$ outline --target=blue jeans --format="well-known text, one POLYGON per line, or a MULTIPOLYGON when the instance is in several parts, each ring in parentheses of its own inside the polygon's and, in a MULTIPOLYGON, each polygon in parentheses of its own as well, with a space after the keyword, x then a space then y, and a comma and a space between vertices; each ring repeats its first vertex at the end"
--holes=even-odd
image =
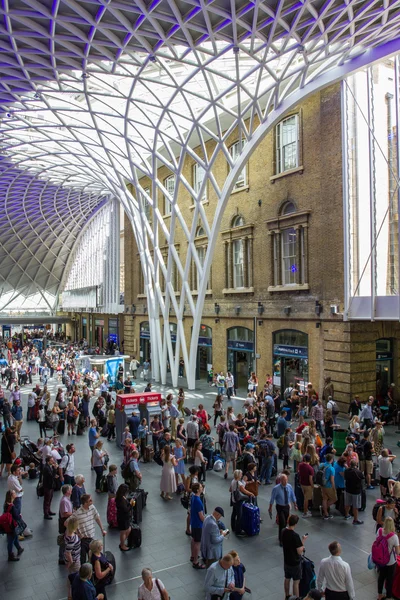
POLYGON ((21 513, 22 505, 22 498, 20 497, 16 497, 13 503, 17 511, 18 515, 22 514, 21 513))
POLYGON ((261 482, 265 477, 265 482, 270 482, 273 464, 273 460, 272 455, 271 457, 267 457, 263 458, 260 476, 260 477, 261 482))
POLYGON ((224 395, 225 387, 218 386, 217 391, 218 389, 218 394, 223 395, 224 395))
POLYGON ((8 556, 12 555, 13 546, 15 545, 15 546, 18 551, 22 548, 21 547, 18 540, 18 536, 13 532, 7 534, 7 544, 8 556))

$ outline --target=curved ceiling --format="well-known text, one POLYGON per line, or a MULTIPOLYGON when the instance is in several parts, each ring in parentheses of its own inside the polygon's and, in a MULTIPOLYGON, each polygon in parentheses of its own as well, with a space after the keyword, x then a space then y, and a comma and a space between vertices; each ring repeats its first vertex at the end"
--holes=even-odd
MULTIPOLYGON (((15 165, 15 173, 8 165, 0 180, 0 202, 5 204, 12 195, 11 218, 3 216, 8 238, 1 249, 7 268, 0 267, 5 291, 21 294, 23 289, 55 292, 75 238, 105 194, 119 196, 134 223, 136 236, 151 236, 151 227, 141 208, 144 199, 153 209, 153 223, 158 222, 168 242, 173 234, 157 207, 157 191, 169 196, 157 174, 161 164, 168 168, 196 201, 196 216, 201 215, 207 236, 211 230, 201 206, 201 190, 194 190, 181 170, 187 156, 205 170, 219 200, 222 194, 211 174, 216 156, 207 156, 204 143, 212 137, 232 168, 236 160, 230 155, 227 140, 235 129, 245 144, 251 141, 257 129, 290 95, 309 88, 325 74, 370 52, 365 63, 374 60, 374 51, 388 43, 399 44, 400 0, 254 0, 250 1, 199 0, 3 0, 0 9, 0 72, 0 152, 15 165), (145 190, 139 184, 144 173, 155 182, 152 191, 145 190), (126 190, 127 181, 133 184, 139 204, 126 190)), ((192 225, 184 223, 176 204, 177 190, 170 202, 188 238, 192 225)))

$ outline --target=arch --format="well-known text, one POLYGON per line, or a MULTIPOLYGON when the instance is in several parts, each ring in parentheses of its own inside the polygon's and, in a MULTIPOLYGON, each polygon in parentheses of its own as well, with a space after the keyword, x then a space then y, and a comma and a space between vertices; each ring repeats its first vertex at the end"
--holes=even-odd
POLYGON ((284 216, 295 213, 298 210, 296 205, 294 201, 292 200, 285 200, 280 206, 278 212, 279 216, 284 216))
POLYGON ((242 215, 238 214, 233 217, 231 223, 231 228, 233 228, 240 227, 245 225, 245 223, 244 219, 242 215))
POLYGON ((297 329, 292 329, 286 328, 282 329, 273 331, 273 339, 274 343, 285 344, 289 344, 295 346, 308 346, 308 334, 297 329))

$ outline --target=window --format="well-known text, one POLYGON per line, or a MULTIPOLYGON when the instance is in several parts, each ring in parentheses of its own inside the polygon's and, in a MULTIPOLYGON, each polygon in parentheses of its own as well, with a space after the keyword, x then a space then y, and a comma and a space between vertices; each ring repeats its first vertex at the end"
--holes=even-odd
MULTIPOLYGON (((247 186, 247 164, 244 168, 239 175, 235 185, 235 189, 239 189, 247 186)), ((236 161, 241 154, 240 149, 240 142, 238 141, 232 145, 229 149, 229 151, 233 160, 236 161)), ((244 141, 242 141, 242 148, 244 144, 244 141)))
MULTIPOLYGON (((202 226, 199 226, 196 232, 195 244, 198 257, 201 267, 203 268, 205 261, 208 239, 202 226)), ((199 291, 201 279, 199 271, 194 260, 192 260, 191 267, 191 282, 192 290, 199 291)), ((211 290, 211 268, 207 284, 207 290, 211 290)))
POLYGON ((252 255, 253 257, 253 225, 247 225, 241 215, 235 215, 231 221, 230 229, 221 233, 224 242, 225 256, 225 294, 234 294, 239 290, 246 293, 253 292, 252 255))
POLYGON ((149 221, 151 220, 151 206, 148 200, 145 195, 150 196, 150 188, 145 188, 144 191, 144 195, 142 195, 142 207, 144 214, 149 221))
POLYGON ((164 186, 169 196, 164 195, 164 215, 171 215, 171 204, 173 200, 175 188, 175 177, 176 176, 172 175, 164 179, 164 186))
POLYGON ((281 121, 276 127, 276 169, 277 173, 283 173, 299 166, 299 124, 298 115, 293 115, 281 121))
MULTIPOLYGON (((198 199, 198 195, 203 184, 205 177, 205 169, 196 162, 193 166, 193 173, 192 171, 193 179, 193 188, 197 196, 195 200, 198 199)), ((200 199, 201 201, 205 201, 207 198, 207 184, 206 184, 203 191, 202 195, 200 199)))
POLYGON ((278 217, 267 221, 271 243, 271 265, 272 285, 268 286, 268 291, 282 291, 302 289, 309 289, 308 274, 308 222, 311 211, 299 211, 293 201, 286 201, 281 207, 278 217))

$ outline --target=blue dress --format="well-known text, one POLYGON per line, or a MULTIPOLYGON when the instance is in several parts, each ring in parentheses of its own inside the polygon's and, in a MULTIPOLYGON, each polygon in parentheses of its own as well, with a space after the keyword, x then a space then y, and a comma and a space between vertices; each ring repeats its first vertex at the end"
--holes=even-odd
MULTIPOLYGON (((178 474, 185 474, 185 465, 183 460, 179 460, 178 465, 174 467, 175 473, 178 474)), ((183 447, 175 447, 174 451, 174 455, 177 460, 183 457, 183 447)))

